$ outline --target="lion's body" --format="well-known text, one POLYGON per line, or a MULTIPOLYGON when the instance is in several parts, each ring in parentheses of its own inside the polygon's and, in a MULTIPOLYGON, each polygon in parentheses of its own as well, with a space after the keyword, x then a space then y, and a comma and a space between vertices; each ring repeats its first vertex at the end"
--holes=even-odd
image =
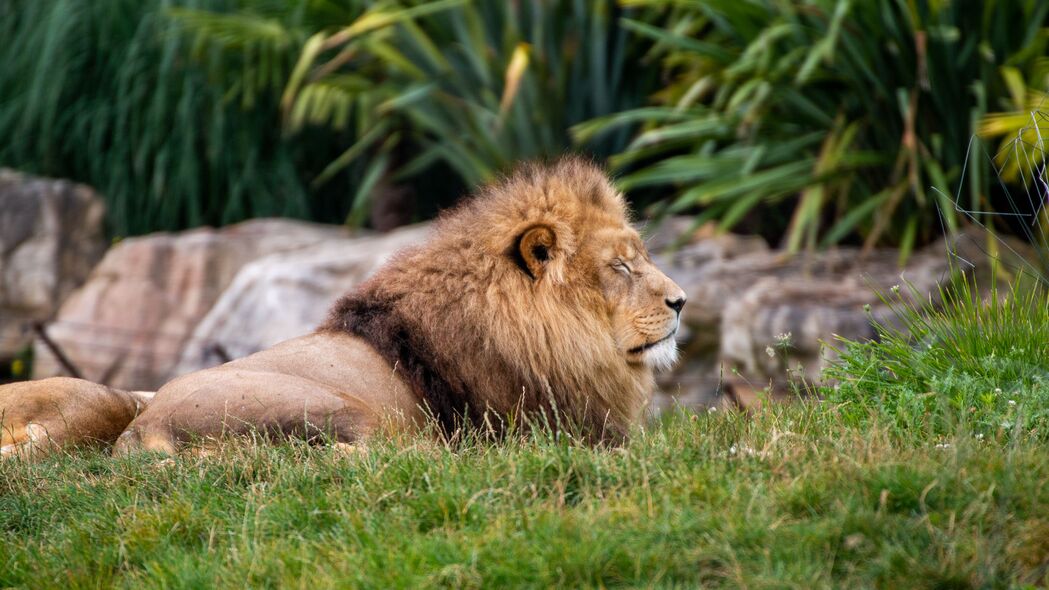
MULTIPOLYGON (((142 413, 118 416, 131 422, 117 444, 117 451, 145 448, 171 452, 187 439, 255 431, 285 436, 307 436, 324 430, 340 441, 354 442, 380 431, 394 432, 421 427, 431 415, 447 435, 466 423, 500 432, 510 422, 540 418, 553 427, 568 425, 590 440, 620 440, 642 415, 653 386, 653 369, 670 364, 676 354, 673 339, 684 298, 679 288, 653 266, 636 232, 629 226, 624 201, 597 168, 571 158, 549 168, 529 166, 442 218, 428 244, 400 253, 367 282, 338 302, 317 332, 219 367, 185 375, 163 386, 142 413)), ((18 392, 0 387, 0 407, 21 407, 26 390, 41 398, 69 396, 41 383, 21 385, 18 392)), ((34 419, 22 411, 21 422, 34 419)))
POLYGON ((149 408, 130 423, 117 442, 117 452, 125 452, 136 448, 172 452, 190 438, 217 438, 227 434, 257 432, 272 436, 307 437, 324 433, 341 442, 352 442, 371 435, 381 428, 405 428, 424 424, 425 416, 411 390, 387 363, 365 342, 348 334, 317 333, 286 341, 255 354, 217 367, 188 374, 163 385, 151 402, 149 408))
POLYGON ((15 383, 0 387, 0 457, 46 453, 56 446, 67 445, 86 445, 112 442, 148 403, 150 395, 139 392, 128 392, 107 387, 79 379, 56 377, 37 381, 15 383))

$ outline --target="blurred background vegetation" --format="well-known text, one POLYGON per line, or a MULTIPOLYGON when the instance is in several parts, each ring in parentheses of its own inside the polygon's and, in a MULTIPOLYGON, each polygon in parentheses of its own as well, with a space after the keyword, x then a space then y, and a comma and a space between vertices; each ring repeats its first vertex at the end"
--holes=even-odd
POLYGON ((382 228, 427 217, 520 159, 580 151, 608 164, 636 205, 649 215, 688 214, 701 223, 755 233, 795 250, 845 243, 899 246, 905 253, 966 221, 950 200, 957 191, 964 209, 1033 212, 1040 203, 1017 198, 1025 182, 998 146, 1026 133, 1049 85, 1049 4, 1043 0, 987 0, 981 3, 935 0, 536 0, 502 1, 240 0, 0 0, 0 119, 0 165, 91 183, 106 195, 114 236, 277 215, 382 228))

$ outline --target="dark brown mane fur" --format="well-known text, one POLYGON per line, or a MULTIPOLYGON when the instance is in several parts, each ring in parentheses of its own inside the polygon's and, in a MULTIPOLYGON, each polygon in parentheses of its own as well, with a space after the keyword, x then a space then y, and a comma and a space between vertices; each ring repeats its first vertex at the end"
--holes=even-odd
POLYGON ((451 435, 466 421, 478 426, 483 422, 482 412, 467 405, 474 397, 465 383, 451 376, 452 372, 440 366, 440 359, 432 350, 427 338, 420 331, 420 326, 402 315, 394 301, 369 293, 360 292, 346 296, 339 300, 330 312, 330 319, 322 326, 321 330, 344 330, 368 342, 397 372, 405 377, 416 394, 424 403, 428 412, 434 417, 446 435, 451 435), (448 374, 453 381, 446 380, 448 374))

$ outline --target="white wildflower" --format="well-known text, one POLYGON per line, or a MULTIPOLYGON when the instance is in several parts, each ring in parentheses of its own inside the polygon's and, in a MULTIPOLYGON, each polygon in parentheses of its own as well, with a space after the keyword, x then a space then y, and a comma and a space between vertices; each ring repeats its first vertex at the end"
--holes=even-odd
POLYGON ((770 346, 767 346, 765 350, 766 354, 771 358, 775 358, 775 353, 774 349, 770 346))
POLYGON ((734 444, 729 448, 728 453, 730 455, 736 455, 752 457, 758 456, 762 456, 764 455, 748 445, 740 445, 738 446, 734 444))
POLYGON ((1011 399, 1007 402, 1009 406, 1016 406, 1017 404, 1018 403, 1014 400, 1011 399))

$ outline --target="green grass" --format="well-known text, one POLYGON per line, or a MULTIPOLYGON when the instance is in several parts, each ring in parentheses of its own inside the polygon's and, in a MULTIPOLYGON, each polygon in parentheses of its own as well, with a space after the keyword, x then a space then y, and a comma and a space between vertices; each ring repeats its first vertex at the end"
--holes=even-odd
POLYGON ((839 380, 840 386, 827 392, 827 400, 850 405, 845 414, 854 414, 861 423, 873 414, 908 437, 927 438, 965 432, 987 436, 1000 433, 1044 432, 1049 416, 1049 299, 1042 283, 1021 274, 1013 281, 1016 286, 1001 290, 994 285, 983 295, 971 277, 957 281, 953 287, 945 288, 934 298, 919 300, 913 289, 894 287, 885 299, 897 313, 892 324, 880 326, 878 343, 844 342, 841 361, 828 373, 839 380))
POLYGON ((899 328, 883 327, 879 342, 845 343, 836 388, 823 390, 824 398, 773 407, 751 417, 733 412, 675 413, 633 436, 623 448, 590 448, 541 433, 496 444, 468 442, 454 447, 408 441, 375 443, 355 455, 301 443, 275 446, 240 440, 209 456, 188 453, 171 460, 149 454, 117 459, 98 451, 81 451, 31 464, 14 461, 0 463, 0 587, 373 587, 576 587, 1017 588, 1049 585, 1049 398, 1047 394, 1049 299, 1037 289, 979 299, 960 286, 934 306, 897 303, 899 328))
MULTIPOLYGON (((168 14, 176 8, 215 9, 243 4, 261 5, 257 0, 57 0, 44 2, 0 1, 0 84, 0 165, 40 175, 72 179, 95 187, 107 202, 107 226, 114 237, 232 222, 254 217, 283 216, 341 223, 349 206, 346 183, 319 192, 308 189, 308 180, 341 151, 334 148, 346 139, 337 133, 308 130, 294 136, 282 135, 277 91, 253 101, 239 100, 224 85, 250 76, 262 84, 270 78, 212 53, 193 56, 193 41, 168 14)), ((278 69, 282 58, 290 68, 293 57, 289 48, 284 56, 266 53, 269 68, 278 69)), ((250 58, 252 46, 241 47, 238 56, 250 58)), ((293 29, 296 19, 290 14, 281 24, 293 29)))
POLYGON ((835 407, 801 403, 750 419, 724 413, 674 418, 616 450, 597 450, 546 440, 461 449, 379 446, 360 456, 343 457, 326 448, 238 444, 212 457, 182 456, 171 463, 152 456, 118 459, 85 452, 32 465, 8 462, 0 470, 0 587, 386 587, 624 586, 966 587, 1045 582, 1049 551, 1049 456, 1038 439, 945 438, 938 443, 914 444, 878 427, 844 427, 835 407))

